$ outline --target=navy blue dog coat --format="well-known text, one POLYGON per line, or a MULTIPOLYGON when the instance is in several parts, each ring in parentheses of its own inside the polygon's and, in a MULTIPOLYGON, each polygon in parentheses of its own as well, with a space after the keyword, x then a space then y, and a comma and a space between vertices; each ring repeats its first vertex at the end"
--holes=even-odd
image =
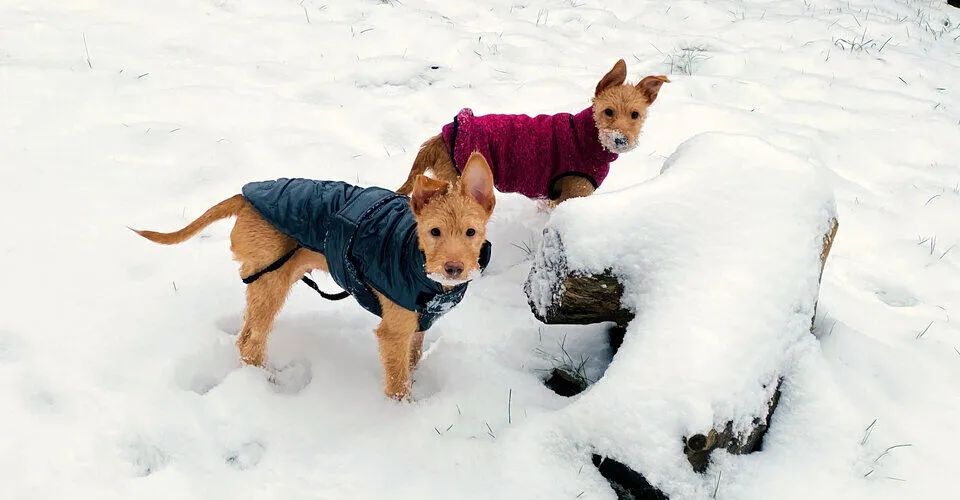
MULTIPOLYGON (((381 306, 371 287, 398 305, 419 314, 419 331, 425 331, 441 316, 461 301, 469 283, 462 283, 445 292, 440 284, 427 277, 424 267, 426 259, 419 246, 416 224, 409 202, 409 197, 378 187, 363 188, 338 181, 281 178, 274 181, 254 182, 243 185, 242 194, 260 215, 278 230, 291 237, 301 246, 323 254, 326 258, 331 276, 339 286, 355 297, 360 305, 375 315, 382 317, 381 306)), ((481 270, 485 269, 490 259, 491 244, 487 240, 482 248, 479 260, 481 270)))

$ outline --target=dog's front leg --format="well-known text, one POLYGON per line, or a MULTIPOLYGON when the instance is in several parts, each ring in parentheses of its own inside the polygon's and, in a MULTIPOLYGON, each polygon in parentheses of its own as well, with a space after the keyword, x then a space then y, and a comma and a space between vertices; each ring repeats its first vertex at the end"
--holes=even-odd
POLYGON ((418 325, 418 314, 414 311, 404 309, 378 293, 382 309, 382 320, 376 331, 379 347, 381 362, 384 374, 384 393, 389 397, 401 400, 408 397, 410 389, 409 375, 411 368, 411 349, 418 325))
POLYGON ((569 175, 561 178, 557 182, 557 186, 559 193, 558 199, 549 201, 553 208, 568 199, 573 198, 589 196, 596 190, 590 180, 580 176, 569 175))
POLYGON ((411 340, 410 353, 410 370, 412 371, 416 369, 421 358, 422 354, 424 336, 424 332, 418 332, 420 331, 414 333, 411 340))

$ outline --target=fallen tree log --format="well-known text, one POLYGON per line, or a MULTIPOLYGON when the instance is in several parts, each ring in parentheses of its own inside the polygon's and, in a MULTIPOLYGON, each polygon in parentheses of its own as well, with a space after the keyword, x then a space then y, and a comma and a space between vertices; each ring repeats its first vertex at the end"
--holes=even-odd
MULTIPOLYGON (((675 435, 676 450, 684 455, 692 473, 707 472, 712 454, 719 449, 735 455, 759 450, 779 401, 788 348, 813 327, 821 278, 838 229, 831 191, 817 169, 801 159, 754 139, 707 133, 681 146, 663 168, 679 172, 606 198, 596 196, 559 207, 545 229, 524 288, 532 314, 545 324, 577 324, 612 323, 611 342, 638 335, 643 340, 616 354, 617 382, 608 382, 609 373, 596 382, 597 390, 573 405, 590 404, 582 413, 605 423, 594 432, 605 437, 609 429, 636 427, 693 406, 713 413, 712 427, 690 421, 689 432, 675 435), (678 376, 685 393, 664 397, 663 386, 671 386, 678 376)), ((604 437, 609 454, 598 448, 595 455, 616 469, 636 472, 614 474, 648 496, 652 493, 642 470, 629 469, 630 456, 646 455, 645 463, 659 463, 653 457, 671 446, 666 441, 646 450, 641 444, 629 446, 604 437)), ((549 382, 571 394, 582 391, 554 370, 549 382)), ((674 486, 681 472, 670 471, 674 486)))
MULTIPOLYGON (((552 246, 560 251, 548 253, 549 257, 539 259, 532 268, 525 286, 528 302, 534 315, 545 324, 586 324, 613 322, 618 325, 614 328, 620 335, 634 315, 621 304, 624 286, 609 269, 599 274, 587 274, 569 269, 564 257, 562 239, 557 231, 549 231, 545 237, 553 240, 552 246), (551 298, 545 307, 535 299, 538 292, 551 298)), ((711 453, 718 449, 724 449, 733 454, 750 453, 759 450, 780 397, 780 386, 782 381, 778 380, 764 417, 754 419, 752 428, 747 432, 734 432, 733 423, 728 421, 722 429, 711 428, 703 433, 683 438, 684 452, 695 472, 706 471, 711 453)), ((580 380, 576 377, 566 375, 556 369, 551 378, 551 387, 565 387, 561 391, 554 390, 562 395, 571 396, 583 390, 582 386, 577 390, 570 390, 577 385, 566 380, 580 380)), ((839 226, 836 219, 832 219, 829 231, 823 235, 823 242, 820 254, 820 279, 839 226)), ((816 317, 810 317, 811 330, 816 317)))

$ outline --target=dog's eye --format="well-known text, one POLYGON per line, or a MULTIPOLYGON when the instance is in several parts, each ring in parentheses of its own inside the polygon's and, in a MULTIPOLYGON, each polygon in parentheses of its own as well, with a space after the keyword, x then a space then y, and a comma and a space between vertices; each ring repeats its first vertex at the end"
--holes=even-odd
POLYGON ((613 117, 614 115, 614 111, 610 108, 608 108, 604 110, 605 115, 609 117, 613 117))
POLYGON ((635 111, 634 110, 631 114, 631 118, 635 120, 636 119, 639 117, 639 112, 635 111))
POLYGON ((475 236, 476 232, 476 230, 472 228, 469 228, 466 232, 466 236, 471 237, 475 236))
POLYGON ((431 228, 430 234, 435 237, 439 237, 441 234, 441 232, 439 228, 433 228, 432 230, 431 228))

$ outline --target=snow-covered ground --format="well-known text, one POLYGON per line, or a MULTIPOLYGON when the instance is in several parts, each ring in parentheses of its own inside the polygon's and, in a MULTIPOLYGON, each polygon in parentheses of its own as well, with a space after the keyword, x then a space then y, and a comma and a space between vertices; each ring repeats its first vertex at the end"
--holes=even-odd
MULTIPOLYGON (((413 405, 383 399, 372 317, 351 301, 324 302, 304 287, 296 287, 271 336, 269 356, 281 379, 273 385, 256 369, 237 366, 234 344, 244 293, 229 253, 229 223, 219 223, 184 245, 163 248, 132 235, 125 226, 167 230, 183 224, 248 181, 296 175, 399 187, 420 143, 467 105, 479 114, 575 111, 585 108, 598 78, 623 56, 632 81, 652 72, 672 75, 652 107, 639 148, 619 158, 597 196, 616 197, 657 176, 666 158, 684 141, 706 130, 754 136, 828 171, 841 226, 823 277, 815 341, 792 367, 763 452, 737 457, 720 455, 705 476, 682 484, 650 476, 672 498, 763 499, 771 498, 926 499, 951 497, 960 417, 960 12, 937 0, 767 1, 522 0, 438 1, 217 0, 149 2, 37 2, 10 0, 0 3, 0 305, 0 498, 330 498, 615 498, 580 439, 594 416, 573 406, 595 394, 563 399, 542 386, 543 372, 571 357, 595 379, 611 359, 602 327, 544 327, 531 316, 522 287, 530 266, 527 249, 536 245, 548 216, 523 197, 501 194, 490 231, 495 253, 489 271, 427 335, 428 352, 415 376, 413 405)), ((671 453, 622 453, 629 461, 671 453)), ((642 470, 674 466, 637 463, 642 470)))

